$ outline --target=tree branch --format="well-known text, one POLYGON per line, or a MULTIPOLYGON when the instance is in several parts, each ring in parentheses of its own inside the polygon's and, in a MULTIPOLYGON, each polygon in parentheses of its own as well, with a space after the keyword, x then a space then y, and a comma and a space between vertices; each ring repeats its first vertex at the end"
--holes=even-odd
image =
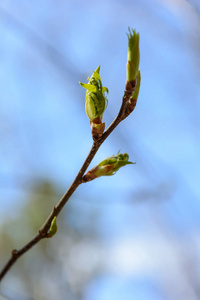
POLYGON ((19 250, 12 250, 10 258, 5 265, 0 273, 0 282, 9 270, 20 257, 35 245, 41 240, 48 237, 48 232, 51 225, 52 220, 59 215, 64 206, 74 192, 77 188, 83 181, 82 179, 84 174, 91 162, 101 145, 111 133, 124 118, 124 114, 129 100, 131 96, 130 89, 133 89, 133 87, 128 88, 126 83, 126 90, 125 90, 120 110, 117 116, 104 133, 98 140, 94 140, 93 144, 89 153, 86 159, 74 180, 66 192, 57 204, 52 210, 52 211, 41 228, 40 229, 38 234, 31 240, 19 250))

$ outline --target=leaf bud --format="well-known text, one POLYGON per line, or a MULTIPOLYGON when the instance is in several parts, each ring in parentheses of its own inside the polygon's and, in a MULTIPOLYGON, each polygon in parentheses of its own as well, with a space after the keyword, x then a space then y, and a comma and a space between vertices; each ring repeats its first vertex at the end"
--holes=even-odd
POLYGON ((55 216, 52 221, 50 227, 47 237, 50 238, 55 235, 57 231, 56 216, 55 216))
POLYGON ((83 182, 87 182, 99 177, 104 176, 109 176, 113 175, 122 167, 128 164, 134 164, 134 163, 129 161, 129 156, 127 153, 121 154, 118 151, 118 153, 115 157, 114 155, 105 159, 96 166, 94 167, 83 176, 83 182))
POLYGON ((86 89, 85 104, 85 110, 87 115, 90 120, 91 121, 92 121, 98 117, 100 117, 102 121, 103 114, 107 106, 108 101, 104 93, 108 93, 108 89, 107 88, 102 86, 102 83, 101 78, 99 74, 100 70, 100 66, 98 66, 98 68, 94 71, 92 75, 88 80, 89 80, 87 84, 83 83, 80 83, 81 86, 86 89))

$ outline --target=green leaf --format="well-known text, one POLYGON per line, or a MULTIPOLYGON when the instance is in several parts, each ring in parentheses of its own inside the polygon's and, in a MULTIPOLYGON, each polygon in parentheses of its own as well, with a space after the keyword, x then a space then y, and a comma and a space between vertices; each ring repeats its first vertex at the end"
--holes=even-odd
POLYGON ((95 93, 97 92, 97 87, 91 84, 87 84, 79 82, 80 85, 87 90, 95 93))

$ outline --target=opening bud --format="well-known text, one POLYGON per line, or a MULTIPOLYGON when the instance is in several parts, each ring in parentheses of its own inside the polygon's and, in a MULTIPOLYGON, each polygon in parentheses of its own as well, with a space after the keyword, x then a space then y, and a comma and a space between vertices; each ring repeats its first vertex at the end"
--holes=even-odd
POLYGON ((102 120, 103 113, 105 110, 107 106, 108 101, 104 93, 108 93, 108 89, 107 88, 102 86, 102 83, 101 78, 99 74, 100 70, 100 65, 93 73, 91 77, 87 79, 89 80, 87 84, 81 83, 79 84, 86 89, 85 103, 85 107, 86 113, 91 122, 92 121, 96 118, 100 116, 102 120))
POLYGON ((118 151, 118 153, 115 157, 114 155, 105 159, 96 166, 94 167, 83 176, 83 182, 87 182, 99 177, 104 176, 109 176, 113 175, 122 167, 128 164, 134 164, 134 163, 129 161, 129 156, 127 153, 121 154, 118 151))
POLYGON ((92 131, 93 139, 98 139, 103 133, 105 126, 104 122, 103 124, 102 122, 103 114, 107 106, 108 102, 107 97, 106 99, 105 93, 109 94, 108 93, 108 88, 102 86, 102 83, 101 78, 99 74, 100 70, 100 66, 97 66, 99 67, 95 70, 90 78, 88 78, 88 84, 80 83, 82 87, 86 89, 85 104, 85 110, 87 115, 90 120, 92 131))

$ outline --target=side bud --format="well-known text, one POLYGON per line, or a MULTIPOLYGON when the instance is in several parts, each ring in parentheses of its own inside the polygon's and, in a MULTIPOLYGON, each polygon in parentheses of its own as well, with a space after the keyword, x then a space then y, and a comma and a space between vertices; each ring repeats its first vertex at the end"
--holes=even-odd
POLYGON ((127 82, 135 81, 136 79, 139 67, 140 58, 139 41, 139 33, 136 33, 136 31, 132 29, 132 31, 129 27, 129 33, 127 34, 128 38, 128 46, 127 65, 127 82))
POLYGON ((94 167, 83 176, 83 182, 87 182, 99 177, 104 176, 109 176, 113 175, 122 167, 128 164, 134 164, 134 163, 129 161, 129 155, 126 153, 122 154, 118 153, 115 157, 114 155, 112 156, 107 158, 94 167))
POLYGON ((51 223, 51 224, 47 237, 50 238, 56 234, 57 230, 57 228, 56 217, 54 217, 51 223))
POLYGON ((102 124, 103 115, 108 103, 108 101, 105 95, 106 92, 108 95, 108 90, 107 88, 102 86, 102 83, 101 78, 99 74, 100 70, 100 65, 93 73, 91 77, 87 79, 89 80, 87 84, 81 83, 79 84, 86 89, 85 104, 85 110, 87 115, 90 120, 93 138, 93 139, 97 139, 100 138, 103 133, 105 126, 104 122, 102 124))

